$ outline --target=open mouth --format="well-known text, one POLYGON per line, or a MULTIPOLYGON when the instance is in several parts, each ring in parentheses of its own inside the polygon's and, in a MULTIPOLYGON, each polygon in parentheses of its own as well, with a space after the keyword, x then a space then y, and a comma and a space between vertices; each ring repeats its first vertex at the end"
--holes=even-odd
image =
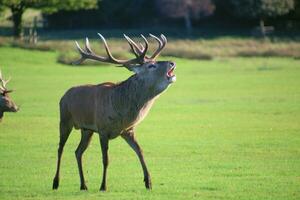
POLYGON ((169 81, 172 82, 176 81, 176 75, 173 73, 175 68, 176 68, 174 65, 173 67, 169 69, 166 75, 169 81))

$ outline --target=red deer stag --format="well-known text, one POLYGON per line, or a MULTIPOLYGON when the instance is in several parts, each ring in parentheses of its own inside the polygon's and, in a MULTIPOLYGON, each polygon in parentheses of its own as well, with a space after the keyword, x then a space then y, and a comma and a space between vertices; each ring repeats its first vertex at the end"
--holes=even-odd
POLYGON ((4 80, 3 76, 2 78, 2 74, 0 70, 0 123, 3 117, 5 111, 6 112, 16 112, 18 111, 18 107, 16 105, 11 99, 9 96, 9 93, 13 91, 6 88, 6 84, 10 81, 10 79, 6 80, 4 80))
POLYGON ((82 167, 82 155, 87 148, 94 132, 99 133, 102 154, 103 170, 103 177, 100 191, 106 191, 106 178, 108 163, 108 146, 109 140, 116 138, 120 135, 136 153, 143 168, 145 187, 151 190, 151 179, 143 155, 142 150, 135 137, 135 128, 139 122, 143 120, 152 106, 155 100, 177 77, 172 73, 175 68, 175 63, 170 61, 155 61, 167 43, 166 37, 162 34, 160 38, 150 34, 158 43, 158 47, 150 58, 146 55, 148 48, 148 41, 142 34, 141 36, 146 46, 136 43, 126 35, 124 36, 136 58, 125 60, 116 59, 112 55, 105 39, 100 33, 99 35, 104 44, 104 46, 108 57, 103 57, 95 54, 91 49, 88 38, 86 38, 85 48, 83 51, 76 41, 77 48, 82 57, 74 63, 78 64, 88 59, 109 63, 118 64, 135 73, 125 81, 118 83, 107 82, 96 85, 85 85, 73 87, 66 92, 60 101, 60 138, 58 151, 57 170, 53 182, 53 189, 57 189, 59 185, 60 164, 64 146, 73 127, 76 129, 81 129, 81 140, 75 152, 80 176, 81 190, 87 190, 82 167))

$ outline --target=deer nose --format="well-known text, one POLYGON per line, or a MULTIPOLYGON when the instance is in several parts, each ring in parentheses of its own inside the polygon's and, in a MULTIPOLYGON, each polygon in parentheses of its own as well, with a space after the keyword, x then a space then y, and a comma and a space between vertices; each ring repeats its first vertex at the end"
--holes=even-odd
POLYGON ((14 109, 14 112, 18 112, 20 109, 17 105, 14 109))
POLYGON ((12 112, 18 112, 20 108, 16 105, 14 105, 11 109, 12 112))
POLYGON ((177 63, 171 61, 169 62, 170 66, 170 67, 174 67, 176 64, 177 63))

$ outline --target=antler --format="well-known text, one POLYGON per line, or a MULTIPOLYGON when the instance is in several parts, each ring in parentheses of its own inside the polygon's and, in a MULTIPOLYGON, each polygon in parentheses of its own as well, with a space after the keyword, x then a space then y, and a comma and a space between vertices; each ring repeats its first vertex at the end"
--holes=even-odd
POLYGON ((166 37, 162 34, 160 35, 161 39, 161 41, 159 38, 152 34, 148 34, 152 37, 159 43, 159 47, 157 49, 150 58, 151 59, 155 60, 160 54, 163 49, 167 43, 167 41, 166 37))
POLYGON ((159 46, 151 57, 149 57, 145 54, 147 53, 149 44, 146 38, 142 35, 141 36, 144 41, 145 45, 145 48, 142 44, 138 45, 130 38, 126 35, 124 34, 125 39, 126 39, 130 46, 133 53, 135 54, 136 58, 127 60, 122 60, 114 58, 110 50, 104 37, 99 33, 98 33, 104 44, 105 49, 107 54, 107 57, 100 56, 95 54, 91 49, 90 44, 88 38, 86 38, 85 47, 84 51, 81 47, 80 47, 77 41, 75 42, 78 50, 81 55, 80 59, 74 62, 74 64, 79 64, 83 62, 84 60, 89 59, 95 60, 103 62, 116 64, 120 64, 124 66, 130 70, 130 66, 138 64, 143 64, 143 63, 155 60, 159 55, 162 50, 165 46, 167 42, 166 38, 162 33, 159 39, 158 37, 157 37, 151 34, 149 35, 152 37, 159 43, 159 46))
POLYGON ((2 76, 1 69, 0 71, 0 92, 3 92, 8 91, 6 87, 6 85, 11 79, 10 77, 9 79, 5 81, 3 77, 2 76))
MULTIPOLYGON (((148 34, 158 42, 159 46, 156 50, 151 57, 145 56, 146 60, 150 60, 148 61, 154 60, 158 57, 161 52, 166 45, 167 44, 167 40, 165 36, 162 34, 161 33, 160 38, 152 34, 148 34)), ((146 45, 145 47, 145 49, 141 43, 140 45, 141 47, 138 46, 134 41, 124 34, 124 36, 128 42, 132 50, 135 54, 142 54, 143 51, 148 49, 148 42, 144 36, 142 35, 141 35, 144 40, 146 45)))

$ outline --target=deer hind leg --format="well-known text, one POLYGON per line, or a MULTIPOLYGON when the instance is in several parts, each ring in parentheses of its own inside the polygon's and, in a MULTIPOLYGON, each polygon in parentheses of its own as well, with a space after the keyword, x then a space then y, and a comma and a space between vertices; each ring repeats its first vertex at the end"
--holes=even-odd
POLYGON ((75 152, 75 154, 77 161, 79 171, 80 179, 81 186, 80 187, 81 190, 87 190, 87 187, 85 183, 85 180, 83 172, 82 163, 82 156, 85 151, 87 148, 91 140, 93 133, 93 131, 82 129, 81 132, 81 140, 75 152))
POLYGON ((143 171, 144 175, 144 179, 145 187, 150 190, 151 188, 152 190, 152 186, 150 174, 147 168, 144 158, 142 150, 137 141, 135 138, 135 136, 133 130, 128 131, 128 132, 121 135, 133 150, 134 150, 138 157, 142 166, 143 171))
POLYGON ((106 181, 107 168, 109 163, 108 152, 108 147, 109 139, 107 137, 103 136, 101 137, 100 135, 100 141, 102 153, 103 169, 103 176, 101 185, 100 189, 101 191, 105 191, 107 190, 106 181))
POLYGON ((61 120, 60 123, 60 138, 58 151, 57 168, 55 176, 53 180, 53 189, 57 189, 59 185, 60 166, 61 160, 62 155, 64 146, 70 134, 73 127, 73 126, 70 120, 64 121, 61 120))

